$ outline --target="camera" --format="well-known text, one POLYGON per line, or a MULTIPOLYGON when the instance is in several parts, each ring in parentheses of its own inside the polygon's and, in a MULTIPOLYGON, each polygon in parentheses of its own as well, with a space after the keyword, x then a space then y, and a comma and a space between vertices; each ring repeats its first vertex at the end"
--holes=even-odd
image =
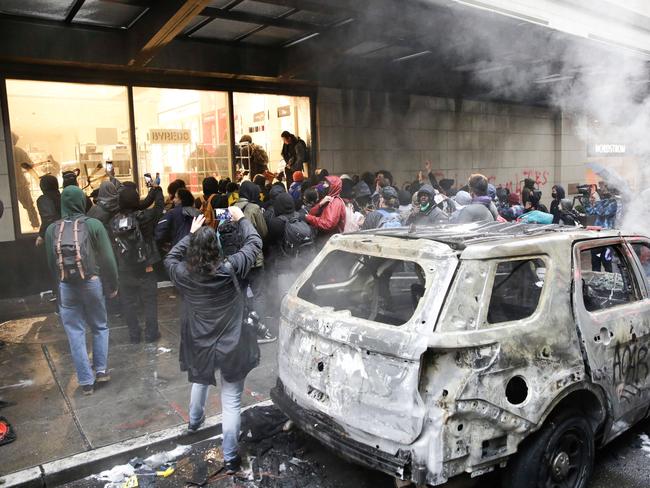
POLYGON ((215 219, 219 221, 226 222, 231 220, 231 215, 228 209, 225 209, 219 208, 214 210, 215 214, 215 219))
POLYGON ((584 198, 585 197, 589 198, 591 194, 592 185, 586 184, 581 184, 576 186, 576 188, 577 192, 581 194, 584 198))
POLYGON ((151 187, 152 186, 153 180, 150 173, 145 173, 144 175, 145 183, 147 187, 151 187))

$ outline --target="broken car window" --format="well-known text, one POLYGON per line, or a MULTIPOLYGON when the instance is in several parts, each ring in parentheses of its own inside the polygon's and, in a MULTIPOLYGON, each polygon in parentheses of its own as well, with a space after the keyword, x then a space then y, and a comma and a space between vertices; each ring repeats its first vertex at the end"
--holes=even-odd
POLYGON ((650 246, 645 243, 633 243, 632 246, 638 258, 642 268, 644 274, 648 283, 650 283, 650 246))
POLYGON ((582 291, 585 308, 590 312, 609 308, 634 301, 638 299, 628 263, 621 250, 620 246, 606 246, 580 251, 580 261, 582 281, 582 291))
POLYGON ((497 265, 491 295, 487 318, 489 323, 492 324, 523 319, 532 315, 536 310, 544 284, 546 267, 542 259, 526 259, 501 262, 497 265))
POLYGON ((331 307, 335 311, 348 310, 352 316, 392 325, 402 325, 410 319, 425 291, 425 276, 421 267, 413 262, 352 253, 343 251, 333 251, 325 257, 299 291, 299 297, 323 308, 331 307))

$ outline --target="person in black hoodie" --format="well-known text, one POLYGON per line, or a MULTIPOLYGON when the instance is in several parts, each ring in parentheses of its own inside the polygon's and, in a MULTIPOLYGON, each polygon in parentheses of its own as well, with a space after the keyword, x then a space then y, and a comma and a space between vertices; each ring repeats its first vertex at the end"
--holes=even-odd
POLYGON ((191 233, 174 246, 163 261, 171 280, 182 299, 180 319, 180 369, 188 372, 188 380, 192 383, 188 429, 195 432, 205 420, 205 409, 209 385, 216 385, 215 371, 221 370, 221 393, 224 461, 227 474, 233 474, 239 470, 241 461, 237 451, 240 428, 241 397, 246 376, 253 365, 236 359, 239 350, 245 349, 238 346, 243 338, 247 338, 242 321, 245 304, 240 282, 249 272, 262 248, 262 241, 252 224, 238 207, 229 208, 232 219, 238 226, 243 242, 240 250, 226 258, 222 258, 216 233, 210 227, 201 227, 205 217, 200 216, 192 223, 191 233))
POLYGON ((129 329, 130 339, 133 344, 140 343, 142 334, 135 311, 139 308, 138 300, 142 301, 145 317, 145 341, 154 342, 160 338, 157 316, 157 280, 153 265, 160 261, 160 255, 154 240, 154 230, 162 214, 164 206, 164 199, 162 191, 158 186, 151 187, 146 200, 154 199, 154 208, 142 209, 139 194, 136 187, 131 185, 124 185, 119 192, 119 203, 120 211, 111 221, 112 236, 118 250, 118 262, 120 277, 120 284, 119 288, 122 306, 122 312, 129 329), (129 217, 134 217, 141 236, 137 239, 136 232, 131 232, 129 236, 121 236, 118 231, 129 217), (132 247, 142 248, 142 256, 135 260, 132 256, 141 254, 132 247))
POLYGON ((108 232, 110 229, 110 222, 111 220, 119 210, 118 189, 112 181, 105 181, 101 183, 98 191, 97 204, 92 207, 86 214, 90 217, 95 218, 103 223, 108 232))
POLYGON ((559 223, 561 210, 560 205, 561 201, 567 196, 563 187, 559 185, 552 186, 552 196, 553 200, 550 207, 550 212, 553 216, 553 223, 555 224, 559 223))
POLYGON ((40 226, 36 243, 37 247, 43 244, 47 227, 54 222, 61 218, 61 195, 59 189, 58 179, 54 176, 49 174, 41 177, 39 182, 41 190, 43 194, 39 196, 36 203, 40 218, 40 226))
POLYGON ((160 219, 155 229, 155 238, 161 248, 170 243, 172 247, 190 232, 191 225, 194 218, 201 214, 194 206, 194 198, 191 192, 185 188, 179 188, 174 199, 175 206, 160 219))

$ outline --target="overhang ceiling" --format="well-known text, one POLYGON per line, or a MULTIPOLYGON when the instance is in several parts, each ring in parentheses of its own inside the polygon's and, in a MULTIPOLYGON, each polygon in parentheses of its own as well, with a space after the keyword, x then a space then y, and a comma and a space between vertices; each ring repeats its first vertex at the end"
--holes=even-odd
POLYGON ((582 70, 590 68, 572 53, 581 51, 600 56, 617 56, 603 44, 568 35, 533 22, 467 6, 450 0, 71 0, 1 0, 0 5, 0 61, 5 63, 40 64, 144 72, 182 74, 282 83, 373 89, 465 98, 494 99, 543 104, 549 101, 550 88, 569 82, 582 70))

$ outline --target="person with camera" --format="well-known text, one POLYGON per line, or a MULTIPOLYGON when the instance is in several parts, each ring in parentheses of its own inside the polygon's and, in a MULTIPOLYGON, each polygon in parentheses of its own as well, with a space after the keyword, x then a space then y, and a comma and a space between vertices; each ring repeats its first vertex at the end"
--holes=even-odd
POLYGON ((94 393, 94 384, 109 381, 107 366, 109 332, 104 297, 104 291, 111 299, 117 295, 118 274, 112 247, 107 233, 102 223, 85 215, 86 196, 78 186, 67 186, 61 194, 61 210, 62 218, 53 223, 47 228, 45 236, 48 266, 58 283, 60 304, 59 311, 62 323, 67 335, 78 381, 85 396, 94 393), (91 328, 93 335, 92 347, 93 351, 92 358, 93 368, 91 368, 86 347, 86 325, 91 328))
POLYGON ((160 337, 158 322, 157 297, 157 280, 153 265, 161 260, 155 241, 154 231, 164 209, 164 198, 161 188, 149 177, 146 181, 150 191, 144 201, 153 200, 153 208, 143 208, 136 184, 124 184, 118 194, 119 211, 110 221, 111 234, 115 245, 120 275, 120 294, 123 316, 128 326, 131 344, 141 343, 142 334, 137 315, 140 299, 144 308, 145 322, 144 338, 146 342, 156 342, 160 337))
POLYGON ((261 237, 239 207, 233 206, 228 209, 230 218, 239 228, 242 244, 238 251, 228 256, 223 256, 217 234, 210 226, 203 226, 205 219, 202 215, 194 218, 189 234, 174 246, 163 261, 171 281, 182 298, 181 313, 180 365, 182 371, 186 371, 192 384, 190 402, 188 431, 195 431, 203 424, 209 385, 216 385, 215 372, 220 369, 223 436, 223 452, 227 474, 234 474, 240 469, 241 459, 238 454, 238 440, 240 427, 241 397, 246 376, 259 362, 259 348, 253 328, 243 323, 245 303, 241 282, 255 264, 262 247, 261 237))

